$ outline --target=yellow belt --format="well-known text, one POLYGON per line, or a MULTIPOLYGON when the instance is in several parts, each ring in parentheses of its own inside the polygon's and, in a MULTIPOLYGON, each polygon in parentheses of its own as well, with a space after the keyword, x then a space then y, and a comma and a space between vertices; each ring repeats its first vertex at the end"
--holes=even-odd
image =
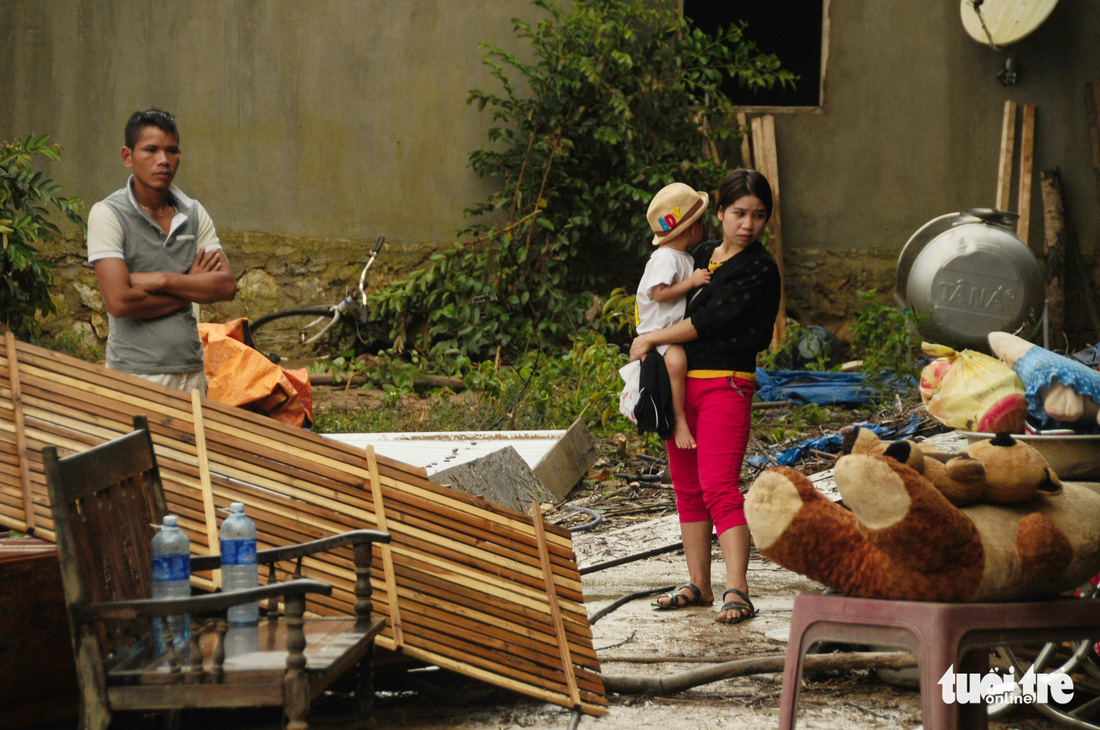
POLYGON ((687 372, 687 377, 691 378, 704 379, 724 377, 734 377, 751 382, 755 382, 755 373, 729 370, 692 370, 687 372))

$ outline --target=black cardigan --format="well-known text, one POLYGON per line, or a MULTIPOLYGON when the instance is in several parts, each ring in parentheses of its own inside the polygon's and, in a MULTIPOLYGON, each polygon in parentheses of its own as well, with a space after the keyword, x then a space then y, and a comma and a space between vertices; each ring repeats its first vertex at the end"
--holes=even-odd
MULTIPOLYGON (((770 345, 781 296, 781 282, 777 263, 761 243, 756 241, 728 260, 713 273, 709 284, 692 290, 689 295, 686 313, 699 335, 696 340, 684 343, 689 370, 709 369, 754 372, 756 368, 756 355, 770 345)), ((707 268, 712 253, 721 242, 711 241, 700 245, 692 252, 696 268, 707 268)))

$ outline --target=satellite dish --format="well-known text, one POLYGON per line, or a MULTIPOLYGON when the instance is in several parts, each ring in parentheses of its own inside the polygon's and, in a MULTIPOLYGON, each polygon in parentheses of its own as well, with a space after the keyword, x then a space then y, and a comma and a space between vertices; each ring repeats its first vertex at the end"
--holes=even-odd
POLYGON ((976 41, 996 48, 1016 42, 1030 34, 1048 17, 1055 7, 1057 0, 961 0, 960 11, 963 25, 967 33, 976 41))

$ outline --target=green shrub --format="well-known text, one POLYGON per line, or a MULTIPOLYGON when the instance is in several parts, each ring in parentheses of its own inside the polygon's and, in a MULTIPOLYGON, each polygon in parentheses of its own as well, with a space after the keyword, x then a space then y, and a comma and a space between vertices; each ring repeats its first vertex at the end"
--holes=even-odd
POLYGON ((48 135, 37 137, 31 135, 13 142, 0 142, 0 323, 21 339, 36 341, 38 332, 36 315, 53 313, 55 308, 50 296, 51 264, 40 256, 36 244, 48 241, 61 234, 60 229, 50 218, 52 206, 84 231, 83 203, 80 198, 59 196, 61 186, 34 169, 35 157, 39 154, 53 160, 59 160, 61 146, 48 144, 48 135))
POLYGON ((487 360, 476 365, 459 353, 450 358, 451 373, 459 375, 472 393, 467 397, 446 399, 433 405, 429 413, 414 422, 397 413, 402 398, 417 395, 415 376, 425 370, 444 372, 443 363, 418 357, 413 363, 384 352, 371 364, 361 361, 334 361, 325 367, 344 376, 363 375, 369 379, 366 386, 384 389, 388 408, 366 409, 354 414, 317 412, 314 426, 319 432, 340 431, 373 432, 385 431, 526 430, 565 429, 577 418, 583 418, 590 431, 599 436, 634 432, 634 425, 618 413, 618 397, 622 384, 617 371, 628 361, 620 349, 591 327, 580 334, 562 356, 536 350, 519 355, 510 366, 487 360))
POLYGON ((901 383, 908 379, 919 379, 919 362, 916 357, 920 353, 921 337, 917 328, 917 319, 911 310, 880 304, 876 289, 857 293, 864 302, 853 329, 852 354, 863 361, 862 371, 869 375, 878 386, 887 386, 891 381, 902 387, 901 383))

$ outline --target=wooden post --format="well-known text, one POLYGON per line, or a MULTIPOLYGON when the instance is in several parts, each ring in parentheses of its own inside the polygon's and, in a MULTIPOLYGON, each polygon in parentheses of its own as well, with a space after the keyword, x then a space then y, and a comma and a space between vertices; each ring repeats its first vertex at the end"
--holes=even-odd
POLYGON ((532 506, 531 513, 535 530, 535 534, 541 562, 551 618, 555 631, 561 655, 562 666, 573 708, 580 708, 580 697, 569 645, 557 599, 557 592, 547 544, 540 503, 536 500, 532 506))
MULTIPOLYGON (((203 420, 202 397, 198 389, 193 389, 191 393, 192 415, 196 446, 200 485, 202 496, 204 517, 207 535, 207 555, 214 555, 220 553, 216 519, 216 513, 213 497, 203 420)), ((221 569, 215 569, 212 573, 214 589, 221 588, 221 569)))
POLYGON ((1065 244, 1066 234, 1063 198, 1058 167, 1040 172, 1040 178, 1044 213, 1045 253, 1047 284, 1046 290, 1048 327, 1054 342, 1060 342, 1065 330, 1065 244))
POLYGON ((15 434, 24 512, 25 534, 33 534, 36 528, 31 490, 29 457, 25 433, 18 359, 16 351, 16 339, 11 331, 5 334, 6 353, 8 364, 13 412, 13 423, 15 434))
POLYGON ((1096 181, 1097 193, 1100 194, 1100 79, 1095 78, 1086 86, 1086 107, 1090 131, 1092 164, 1096 181))
POLYGON ((782 282, 784 271, 781 220, 780 188, 774 118, 771 114, 752 119, 753 143, 758 169, 769 181, 773 197, 773 208, 768 227, 772 234, 769 248, 778 265, 781 281, 780 304, 773 332, 772 350, 786 339, 787 327, 785 301, 785 288, 782 282))
POLYGON ((1020 167, 1019 180, 1018 203, 1019 218, 1017 222, 1017 236, 1027 245, 1029 236, 1031 195, 1033 172, 1033 161, 1036 109, 1035 105, 1029 103, 1024 105, 1024 110, 1020 142, 1020 167))
POLYGON ((747 168, 754 168, 751 148, 751 132, 747 118, 747 115, 743 112, 738 112, 736 116, 738 126, 741 137, 741 166, 747 168))
MULTIPOLYGON (((403 647, 403 632, 391 549, 389 544, 380 545, 389 606, 394 651, 401 651, 403 647)), ((377 461, 374 446, 368 445, 365 451, 372 493, 377 529, 388 533, 388 529, 377 461)))
POLYGON ((995 209, 1007 211, 1011 210, 1011 204, 1010 200, 1011 192, 1010 188, 1012 176, 1013 160, 1017 106, 1015 101, 1006 100, 1003 113, 995 204, 995 209))

